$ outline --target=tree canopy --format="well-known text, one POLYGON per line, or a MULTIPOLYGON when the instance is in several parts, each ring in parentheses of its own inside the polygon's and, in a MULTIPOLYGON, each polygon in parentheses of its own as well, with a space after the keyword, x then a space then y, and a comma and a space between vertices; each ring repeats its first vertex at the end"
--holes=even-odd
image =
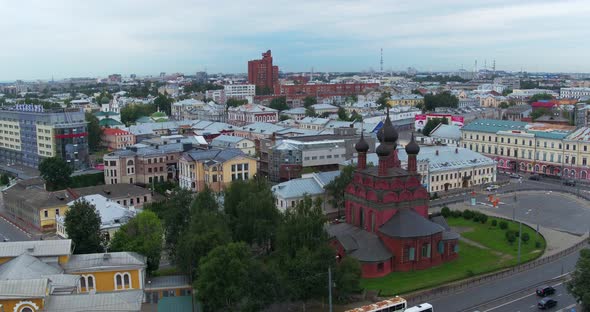
POLYGON ((541 94, 536 94, 530 97, 529 100, 530 103, 536 102, 542 100, 551 100, 555 98, 549 94, 545 93, 539 93, 541 94))
POLYGON ((226 108, 232 107, 236 107, 244 105, 248 103, 248 100, 244 99, 240 99, 230 98, 226 100, 226 108))
POLYGON ((110 249, 113 251, 133 251, 147 257, 147 270, 151 272, 158 269, 162 250, 163 228, 160 220, 154 212, 148 210, 144 210, 119 229, 115 234, 110 243, 110 249))
POLYGON ((309 117, 317 117, 317 114, 314 108, 315 107, 310 106, 305 109, 305 115, 309 117))
POLYGON ((70 184, 71 180, 72 169, 65 161, 60 158, 56 157, 49 157, 51 158, 46 158, 41 161, 38 167, 41 176, 46 182, 49 190, 58 190, 66 188, 70 184))
POLYGON ((135 123, 136 120, 143 116, 148 116, 152 114, 158 110, 154 104, 130 104, 120 109, 121 120, 124 124, 129 125, 135 123))
POLYGON ((337 289, 338 289, 338 298, 343 299, 354 293, 361 291, 360 281, 362 273, 361 265, 359 261, 354 258, 349 256, 345 256, 336 268, 334 281, 337 289))
POLYGON ((285 96, 281 96, 271 100, 269 107, 280 111, 289 109, 289 106, 287 105, 286 98, 285 96))
POLYGON ((173 100, 167 96, 165 95, 159 94, 157 98, 154 101, 154 105, 156 106, 156 110, 158 110, 165 113, 169 116, 171 115, 171 108, 173 100))
POLYGON ((304 107, 308 108, 309 107, 313 105, 317 104, 317 98, 312 96, 307 96, 303 99, 304 103, 304 107))
POLYGON ((99 213, 96 209, 94 205, 83 199, 78 199, 74 203, 65 214, 65 228, 68 238, 71 239, 74 245, 74 254, 98 253, 103 252, 104 242, 104 237, 101 232, 100 228, 101 224, 101 218, 99 213))
POLYGON ((448 124, 448 120, 445 118, 432 118, 434 119, 429 119, 423 129, 422 132, 425 136, 430 136, 430 133, 440 124, 448 124))
POLYGON ((91 113, 85 112, 85 118, 87 123, 88 135, 88 146, 90 151, 98 151, 101 147, 101 142, 102 130, 99 124, 98 118, 91 113))
POLYGON ((331 205, 338 210, 338 214, 340 218, 341 211, 344 207, 344 196, 346 187, 350 184, 352 180, 355 167, 351 165, 348 165, 341 170, 340 175, 333 180, 325 186, 326 191, 330 197, 331 205))
POLYGON ((540 109, 536 109, 532 112, 531 112, 530 116, 532 120, 533 121, 534 121, 538 118, 545 115, 550 114, 550 112, 548 109, 544 108, 538 108, 540 109))
POLYGON ((567 283, 567 287, 568 291, 578 302, 582 301, 582 306, 584 311, 590 311, 590 249, 584 249, 580 251, 580 256, 577 262, 574 270, 571 274, 571 280, 567 283))
POLYGON ((449 92, 443 92, 435 95, 433 94, 426 94, 424 97, 424 108, 428 111, 434 111, 438 107, 443 107, 458 108, 458 98, 453 95, 449 92))
POLYGON ((380 109, 384 109, 386 108, 388 104, 387 103, 391 98, 391 93, 389 92, 382 92, 382 93, 376 102, 378 104, 379 104, 380 109))

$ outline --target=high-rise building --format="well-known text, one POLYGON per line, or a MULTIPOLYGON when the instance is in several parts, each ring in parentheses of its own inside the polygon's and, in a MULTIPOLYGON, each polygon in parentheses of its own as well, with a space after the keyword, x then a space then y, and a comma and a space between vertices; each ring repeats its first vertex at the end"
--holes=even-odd
POLYGON ((85 168, 88 163, 88 135, 84 111, 80 109, 56 109, 46 110, 40 105, 21 104, 16 106, 0 108, 0 162, 4 164, 13 164, 36 168, 44 157, 57 157, 63 159, 75 170, 85 168))
POLYGON ((258 60, 252 60, 248 62, 248 82, 255 85, 260 91, 260 93, 268 94, 272 94, 276 91, 275 88, 278 88, 278 82, 279 70, 278 66, 273 66, 273 62, 271 52, 271 50, 267 50, 269 51, 262 53, 262 59, 258 60))

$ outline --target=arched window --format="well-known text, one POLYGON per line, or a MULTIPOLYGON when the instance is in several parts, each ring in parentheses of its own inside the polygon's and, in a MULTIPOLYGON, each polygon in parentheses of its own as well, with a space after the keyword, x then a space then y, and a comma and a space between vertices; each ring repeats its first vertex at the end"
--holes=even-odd
POLYGON ((130 275, 127 273, 126 272, 123 276, 124 286, 124 288, 129 289, 127 288, 131 288, 131 282, 130 275))
POLYGON ((20 312, 34 312, 33 309, 32 309, 29 307, 25 307, 21 309, 20 312))
POLYGON ((88 289, 94 289, 95 287, 94 282, 94 278, 91 274, 90 276, 87 276, 87 285, 88 289))
POLYGON ((576 174, 576 172, 573 168, 570 173, 571 177, 574 178, 575 178, 576 174))
POLYGON ((581 179, 587 179, 587 172, 585 171, 581 171, 580 176, 581 179))
POLYGON ((122 275, 118 273, 115 276, 115 289, 123 289, 122 275))
POLYGON ((133 160, 128 160, 127 163, 128 167, 129 166, 134 164, 133 160))
POLYGON ((84 291, 87 286, 86 284, 86 280, 84 276, 81 276, 80 281, 80 286, 83 291, 84 291))

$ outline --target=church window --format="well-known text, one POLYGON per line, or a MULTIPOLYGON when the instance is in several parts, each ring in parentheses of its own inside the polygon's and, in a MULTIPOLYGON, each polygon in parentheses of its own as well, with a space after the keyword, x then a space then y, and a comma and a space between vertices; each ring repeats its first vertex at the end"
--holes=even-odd
POLYGON ((413 247, 409 247, 408 250, 408 260, 410 261, 414 261, 415 259, 415 248, 413 247))
POLYGON ((443 241, 439 241, 438 244, 438 253, 440 254, 444 254, 444 245, 443 241))
POLYGON ((375 229, 376 217, 374 213, 371 213, 371 232, 375 232, 375 229))
POLYGON ((379 272, 383 272, 384 270, 384 264, 385 263, 381 262, 377 264, 377 271, 379 272))
POLYGON ((422 245, 421 254, 421 258, 430 258, 431 254, 430 242, 422 245))

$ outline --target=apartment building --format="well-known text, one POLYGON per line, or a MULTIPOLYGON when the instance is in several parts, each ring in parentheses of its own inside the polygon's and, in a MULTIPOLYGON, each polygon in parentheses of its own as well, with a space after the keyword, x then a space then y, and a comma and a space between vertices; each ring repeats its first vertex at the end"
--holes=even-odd
POLYGON ((514 121, 488 120, 477 120, 462 128, 462 146, 478 152, 479 151, 497 160, 498 170, 515 172, 540 173, 548 175, 588 180, 589 169, 588 164, 590 157, 590 129, 586 127, 576 129, 570 126, 550 124, 527 123, 514 121))
POLYGON ((0 162, 7 164, 13 164, 36 168, 43 159, 49 157, 57 157, 63 159, 75 170, 86 168, 88 164, 88 135, 84 112, 79 109, 55 109, 47 110, 39 105, 20 104, 15 106, 0 108, 0 162))
POLYGON ((253 84, 232 84, 230 85, 224 85, 224 91, 226 100, 232 98, 242 100, 248 100, 248 103, 252 103, 253 99, 255 95, 256 86, 253 84))
POLYGON ((120 129, 114 128, 103 128, 101 137, 102 145, 111 151, 114 150, 123 149, 131 146, 135 144, 135 136, 128 131, 120 129))
POLYGON ((571 88, 561 88, 560 91, 560 97, 563 98, 580 98, 586 96, 590 96, 590 88, 586 87, 575 87, 571 88))
POLYGON ((197 192, 207 187, 217 192, 221 191, 230 185, 232 181, 252 179, 257 172, 257 166, 256 159, 246 155, 240 149, 228 148, 229 149, 193 150, 182 154, 179 160, 179 187, 197 192))
POLYGON ((421 105, 424 101, 424 97, 420 95, 414 94, 404 94, 400 95, 393 95, 387 102, 388 105, 393 107, 394 106, 410 106, 414 107, 417 105, 421 105))
POLYGON ((255 156, 256 152, 256 147, 254 141, 245 138, 234 136, 224 135, 220 135, 213 139, 210 144, 211 147, 220 149, 229 148, 236 148, 241 150, 245 154, 251 156, 255 156))
POLYGON ((275 123, 279 121, 278 111, 269 107, 264 106, 256 104, 247 104, 237 107, 232 107, 228 109, 228 123, 235 125, 243 125, 256 122, 275 123))

